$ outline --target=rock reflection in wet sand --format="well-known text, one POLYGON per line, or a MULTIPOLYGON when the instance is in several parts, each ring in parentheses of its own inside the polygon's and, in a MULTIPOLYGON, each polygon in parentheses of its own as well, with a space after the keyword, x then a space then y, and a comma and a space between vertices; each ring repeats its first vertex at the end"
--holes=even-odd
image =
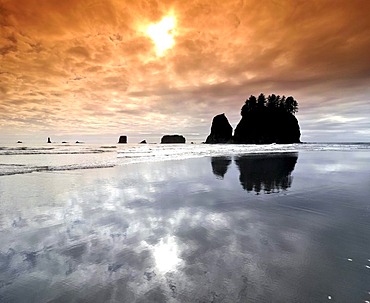
POLYGON ((211 157, 212 170, 214 175, 223 179, 233 159, 240 172, 239 180, 243 188, 249 192, 254 191, 258 194, 262 192, 266 193, 277 192, 288 189, 291 185, 292 179, 291 174, 296 164, 298 157, 298 153, 271 153, 267 154, 253 154, 237 156, 232 159, 232 157, 211 157))
POLYGON ((228 167, 231 163, 232 162, 231 157, 225 156, 219 156, 217 157, 211 157, 211 160, 212 170, 214 174, 222 179, 226 173, 228 169, 228 167))
POLYGON ((239 169, 240 173, 240 182, 243 188, 248 191, 254 191, 259 194, 262 191, 266 193, 270 193, 274 191, 287 190, 291 185, 292 179, 291 174, 295 167, 298 157, 298 153, 279 153, 277 154, 244 156, 235 157, 235 162, 239 169))

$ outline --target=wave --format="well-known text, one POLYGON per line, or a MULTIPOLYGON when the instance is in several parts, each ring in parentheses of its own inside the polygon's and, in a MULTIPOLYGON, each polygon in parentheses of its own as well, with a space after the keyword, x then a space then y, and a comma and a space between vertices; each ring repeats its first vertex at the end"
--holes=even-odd
POLYGON ((281 145, 272 144, 270 145, 212 145, 203 145, 163 145, 148 147, 142 147, 140 146, 117 151, 117 158, 125 163, 130 163, 150 161, 176 160, 183 159, 213 156, 250 154, 263 153, 275 153, 298 152, 297 144, 281 145))
POLYGON ((49 148, 35 148, 23 147, 19 148, 7 147, 0 147, 0 155, 35 155, 62 154, 97 154, 102 153, 113 152, 113 147, 109 147, 101 146, 100 148, 96 148, 92 149, 91 148, 81 149, 67 149, 53 148, 55 147, 49 148))
POLYGON ((104 164, 78 165, 74 165, 52 166, 30 166, 14 164, 2 164, 0 167, 0 176, 5 176, 22 174, 26 174, 36 172, 46 172, 61 171, 65 171, 85 169, 92 169, 107 168, 114 167, 116 164, 104 164))
POLYGON ((157 145, 141 147, 141 146, 133 147, 117 151, 117 157, 121 162, 118 164, 129 163, 134 163, 150 161, 154 161, 175 160, 200 157, 228 156, 252 154, 290 153, 296 153, 302 151, 343 151, 366 150, 370 149, 370 143, 352 144, 337 144, 317 143, 315 144, 279 144, 257 145, 223 144, 210 145, 206 144, 194 145, 174 145, 157 145))
POLYGON ((253 154, 294 153, 305 151, 341 151, 348 152, 353 151, 370 150, 370 143, 352 144, 334 143, 336 144, 320 143, 304 143, 302 144, 282 144, 254 145, 220 144, 214 145, 198 144, 138 145, 112 146, 91 146, 67 148, 65 146, 41 147, 0 147, 0 176, 30 173, 35 172, 73 170, 81 169, 104 168, 136 163, 172 160, 179 160, 191 158, 226 156, 235 156, 253 154), (30 157, 26 155, 34 155, 34 157, 30 157))

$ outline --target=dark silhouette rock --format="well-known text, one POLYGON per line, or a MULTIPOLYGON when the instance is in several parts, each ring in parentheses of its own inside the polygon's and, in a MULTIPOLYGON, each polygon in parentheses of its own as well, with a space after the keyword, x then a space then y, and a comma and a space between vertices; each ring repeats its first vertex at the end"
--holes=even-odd
POLYGON ((282 190, 286 190, 291 186, 292 180, 291 174, 295 167, 298 157, 298 153, 279 153, 275 154, 267 154, 251 155, 236 157, 235 162, 239 169, 240 173, 240 177, 239 179, 242 186, 247 192, 254 191, 258 194, 262 191, 265 193, 278 192, 282 190))
POLYGON ((147 144, 146 140, 143 140, 139 143, 142 144, 147 144))
POLYGON ((69 142, 63 141, 62 144, 65 144, 69 142))
POLYGON ((24 143, 21 141, 17 141, 17 143, 24 143))
POLYGON ((229 143, 232 138, 232 127, 229 122, 225 115, 226 114, 219 114, 213 118, 210 135, 207 138, 205 143, 209 144, 224 143, 229 143))
POLYGON ((184 137, 181 135, 166 135, 161 138, 161 142, 162 144, 181 143, 185 143, 186 141, 185 137, 184 137))
POLYGON ((119 139, 118 143, 120 144, 124 144, 127 143, 127 136, 120 136, 119 139))
POLYGON ((216 157, 212 157, 211 160, 212 169, 213 173, 215 176, 220 178, 223 179, 226 173, 231 162, 232 161, 230 157, 224 156, 218 156, 216 157))
POLYGON ((74 143, 79 144, 83 144, 85 142, 77 141, 74 143))
POLYGON ((52 143, 50 137, 48 137, 47 143, 52 143))
POLYGON ((211 133, 207 138, 206 143, 227 143, 250 144, 264 144, 279 143, 283 144, 294 143, 300 143, 300 130, 298 121, 294 115, 298 110, 298 102, 291 96, 288 97, 272 94, 267 97, 262 93, 257 97, 252 95, 246 100, 241 111, 242 118, 235 130, 233 138, 231 136, 232 132, 232 128, 224 114, 219 115, 215 117, 212 122, 211 133))
POLYGON ((298 122, 295 116, 291 113, 278 108, 268 108, 265 107, 261 108, 256 108, 247 112, 243 113, 242 119, 236 127, 233 139, 234 143, 245 144, 264 144, 279 143, 283 144, 294 143, 300 143, 300 130, 298 122))

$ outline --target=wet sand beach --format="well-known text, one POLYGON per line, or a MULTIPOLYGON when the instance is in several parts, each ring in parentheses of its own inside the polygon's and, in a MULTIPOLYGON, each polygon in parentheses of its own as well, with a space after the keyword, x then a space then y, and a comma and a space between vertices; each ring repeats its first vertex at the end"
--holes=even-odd
POLYGON ((188 159, 135 163, 102 168, 34 172, 0 176, 0 302, 364 302, 370 299, 370 186, 369 150, 303 151, 294 152, 208 156, 188 159))

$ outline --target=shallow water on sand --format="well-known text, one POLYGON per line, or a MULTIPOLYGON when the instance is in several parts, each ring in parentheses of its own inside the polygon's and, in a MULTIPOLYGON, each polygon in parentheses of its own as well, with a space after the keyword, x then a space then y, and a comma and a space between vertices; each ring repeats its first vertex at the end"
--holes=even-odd
POLYGON ((138 163, 112 167, 83 170, 34 172, 30 174, 0 176, 0 302, 361 302, 370 301, 370 151, 302 151, 298 152, 204 157, 189 159, 138 163))

